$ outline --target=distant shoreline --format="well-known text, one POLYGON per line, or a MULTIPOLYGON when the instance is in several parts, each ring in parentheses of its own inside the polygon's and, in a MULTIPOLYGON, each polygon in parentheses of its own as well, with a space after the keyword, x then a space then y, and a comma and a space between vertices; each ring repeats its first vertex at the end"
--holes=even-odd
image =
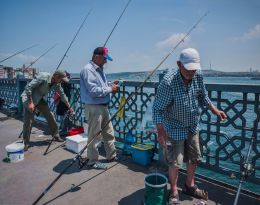
MULTIPOLYGON (((212 70, 202 70, 204 78, 205 77, 241 77, 250 78, 253 80, 260 80, 260 72, 227 72, 212 70)), ((112 73, 108 73, 106 74, 108 79, 129 79, 142 80, 146 78, 144 77, 147 77, 150 72, 151 71, 139 71, 137 72, 124 72, 112 73)), ((150 80, 154 80, 156 81, 159 79, 159 75, 164 73, 168 71, 164 70, 157 70, 151 78, 150 80)), ((79 78, 79 74, 77 73, 72 73, 72 78, 79 78)))

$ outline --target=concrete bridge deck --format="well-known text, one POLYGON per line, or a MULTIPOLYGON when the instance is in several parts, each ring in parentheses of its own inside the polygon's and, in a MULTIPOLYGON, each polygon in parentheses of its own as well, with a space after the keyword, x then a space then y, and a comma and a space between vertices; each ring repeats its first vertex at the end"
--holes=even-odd
MULTIPOLYGON (((124 161, 109 163, 109 169, 106 171, 84 168, 79 170, 76 163, 67 171, 47 194, 42 199, 38 204, 85 205, 140 205, 144 195, 144 176, 151 171, 151 167, 142 167, 131 162, 131 158, 124 161), (76 186, 76 188, 71 187, 76 186)), ((46 139, 50 139, 50 135, 44 135, 44 129, 40 129, 33 127, 31 139, 33 146, 29 151, 25 153, 25 159, 17 163, 10 163, 0 162, 0 204, 5 205, 28 205, 33 203, 36 199, 69 162, 76 155, 61 147, 57 148, 45 156, 43 156, 47 143, 46 139)), ((0 112, 0 158, 4 159, 6 156, 5 146, 17 140, 17 138, 22 129, 22 120, 7 117, 7 116, 0 112)), ((209 194, 209 198, 208 205, 232 205, 235 197, 235 192, 220 186, 198 178, 197 182, 201 188, 208 190, 209 194)), ((239 204, 260 205, 260 200, 242 194, 239 200, 239 204)), ((198 200, 181 193, 180 196, 181 204, 185 205, 193 204, 198 200)), ((185 177, 181 174, 179 182, 180 190, 183 186, 185 177)), ((62 144, 60 143, 54 143, 50 150, 62 144)))

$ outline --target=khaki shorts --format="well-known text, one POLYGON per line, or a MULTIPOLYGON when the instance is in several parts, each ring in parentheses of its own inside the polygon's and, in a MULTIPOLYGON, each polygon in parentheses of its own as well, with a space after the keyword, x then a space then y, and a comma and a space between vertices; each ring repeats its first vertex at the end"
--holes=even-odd
POLYGON ((198 133, 196 134, 189 134, 188 138, 185 140, 175 141, 177 140, 169 140, 170 143, 168 143, 167 148, 164 149, 164 154, 166 161, 168 165, 176 168, 182 168, 183 161, 186 162, 193 164, 196 164, 201 161, 201 151, 199 139, 199 135, 198 133))

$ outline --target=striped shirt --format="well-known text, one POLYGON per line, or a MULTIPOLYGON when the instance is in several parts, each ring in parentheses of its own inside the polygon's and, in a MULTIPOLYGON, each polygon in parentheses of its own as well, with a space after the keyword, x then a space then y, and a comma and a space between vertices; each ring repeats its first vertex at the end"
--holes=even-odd
POLYGON ((178 71, 172 72, 172 71, 165 75, 164 79, 163 79, 158 88, 153 107, 153 120, 155 124, 162 123, 169 137, 175 140, 183 140, 187 137, 189 132, 193 133, 197 133, 199 129, 199 124, 201 112, 201 108, 204 106, 209 106, 211 102, 207 94, 203 81, 203 77, 201 71, 197 71, 193 77, 191 82, 187 85, 185 85, 181 76, 180 70, 176 70, 178 71))

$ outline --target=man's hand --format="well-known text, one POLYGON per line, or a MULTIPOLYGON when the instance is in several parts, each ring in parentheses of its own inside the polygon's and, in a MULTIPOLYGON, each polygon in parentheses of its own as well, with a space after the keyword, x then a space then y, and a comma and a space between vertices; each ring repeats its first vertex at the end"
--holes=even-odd
POLYGON ((162 124, 157 124, 156 127, 157 127, 158 135, 158 140, 160 144, 162 147, 166 147, 166 141, 168 140, 167 133, 166 133, 162 124))
POLYGON ((112 91, 112 93, 116 93, 118 90, 120 86, 117 85, 117 84, 113 84, 111 85, 112 91))
POLYGON ((68 108, 70 112, 70 113, 74 115, 75 113, 74 109, 72 107, 68 101, 65 103, 68 108))
POLYGON ((75 112, 73 108, 71 106, 69 109, 71 114, 74 115, 75 115, 75 112))
POLYGON ((218 116, 221 120, 221 121, 226 119, 227 118, 226 114, 222 111, 218 109, 212 104, 209 106, 209 108, 212 112, 214 114, 218 116))
POLYGON ((116 80, 112 83, 115 84, 117 85, 119 82, 119 80, 116 80))
POLYGON ((116 80, 112 83, 117 85, 119 86, 122 86, 124 82, 123 80, 116 80))
POLYGON ((227 117, 225 113, 223 111, 219 110, 218 110, 216 114, 221 120, 221 121, 226 119, 227 117))
POLYGON ((30 102, 28 106, 29 111, 32 112, 35 110, 35 106, 33 102, 30 102))

